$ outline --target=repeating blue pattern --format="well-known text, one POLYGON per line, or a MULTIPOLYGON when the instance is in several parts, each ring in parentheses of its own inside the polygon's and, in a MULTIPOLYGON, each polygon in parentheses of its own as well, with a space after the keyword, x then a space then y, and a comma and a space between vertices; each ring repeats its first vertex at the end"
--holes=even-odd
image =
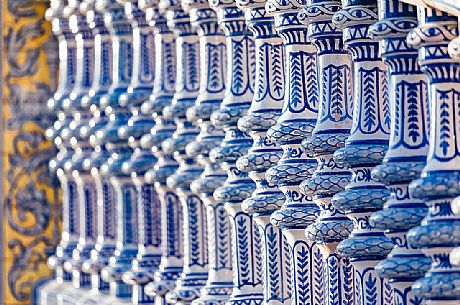
MULTIPOLYGON (((456 120, 460 102, 457 17, 430 8, 410 6, 401 1, 365 0, 344 1, 334 0, 287 1, 269 0, 102 0, 54 1, 48 13, 60 42, 60 83, 48 106, 58 114, 58 120, 46 133, 60 151, 49 167, 58 174, 63 190, 64 233, 55 255, 48 260, 58 279, 43 290, 43 301, 85 304, 123 302, 172 305, 259 304, 285 304, 370 305, 439 303, 448 305, 458 302, 458 199, 458 162, 460 145, 456 120), (60 287, 83 287, 91 285, 100 295, 85 295, 86 288, 61 293, 60 287)), ((437 6, 445 0, 435 0, 428 4, 437 6)), ((450 12, 456 12, 456 5, 449 5, 450 12)))
POLYGON ((420 179, 413 181, 409 187, 409 191, 413 198, 424 201, 428 207, 428 212, 420 225, 410 230, 407 235, 407 239, 410 246, 419 249, 431 259, 431 265, 424 277, 416 281, 412 286, 415 297, 428 303, 433 302, 444 304, 451 302, 458 302, 460 296, 454 288, 459 277, 458 270, 451 263, 450 253, 459 243, 457 232, 459 228, 458 215, 454 214, 451 208, 451 203, 458 195, 458 139, 452 135, 456 130, 455 123, 458 113, 456 109, 458 105, 458 74, 459 66, 458 62, 450 58, 448 52, 448 42, 458 36, 457 18, 437 10, 427 8, 421 10, 419 25, 410 32, 407 39, 409 45, 419 50, 418 59, 421 67, 428 76, 428 86, 430 94, 430 138, 429 149, 426 164, 422 172, 420 179), (440 72, 448 66, 448 71, 440 72))
POLYGON ((312 2, 298 14, 300 19, 308 22, 309 37, 316 48, 318 59, 318 75, 322 76, 319 86, 320 94, 319 98, 318 119, 311 137, 303 141, 303 145, 305 149, 313 154, 319 164, 310 179, 304 181, 301 185, 305 193, 311 193, 314 201, 322 211, 315 223, 311 224, 306 231, 307 237, 317 242, 323 255, 324 265, 325 304, 341 304, 354 303, 353 285, 349 285, 352 278, 346 278, 352 274, 347 270, 352 268, 348 259, 344 258, 336 253, 336 243, 346 238, 352 229, 352 223, 344 214, 335 209, 331 202, 333 196, 344 189, 346 185, 350 180, 350 173, 344 166, 336 163, 333 158, 334 152, 343 146, 351 128, 352 118, 352 100, 351 59, 349 55, 344 49, 342 37, 343 33, 332 24, 332 15, 341 8, 341 2, 325 2, 320 0, 312 2))
POLYGON ((395 246, 391 253, 375 267, 377 272, 381 277, 390 278, 390 284, 393 289, 395 301, 399 304, 416 304, 422 301, 415 296, 410 286, 415 280, 423 276, 429 266, 429 260, 421 252, 408 245, 405 233, 414 226, 419 225, 427 211, 423 201, 412 198, 408 189, 408 184, 419 176, 424 165, 428 148, 428 120, 427 88, 426 79, 416 62, 417 54, 416 50, 406 44, 406 37, 409 31, 416 26, 416 8, 397 1, 386 1, 381 3, 381 8, 384 12, 379 21, 370 28, 373 38, 384 39, 386 45, 382 51, 382 56, 389 69, 390 76, 389 81, 394 89, 390 94, 392 113, 391 131, 389 147, 383 162, 372 171, 372 176, 375 180, 385 183, 391 192, 391 196, 385 204, 384 209, 372 215, 370 221, 375 228, 385 230, 386 235, 391 238, 395 246))
POLYGON ((357 1, 352 3, 348 3, 340 10, 334 14, 332 21, 339 29, 343 29, 345 46, 352 56, 354 85, 353 96, 353 121, 350 135, 345 142, 345 146, 334 153, 334 160, 340 166, 348 166, 352 174, 351 180, 344 190, 333 197, 332 204, 338 210, 347 214, 353 222, 354 227, 349 237, 340 242, 337 250, 340 255, 350 259, 354 269, 355 303, 360 304, 392 304, 392 292, 386 279, 379 278, 374 269, 375 265, 390 252, 393 246, 391 241, 384 235, 382 231, 372 227, 369 223, 369 218, 372 213, 381 209, 390 193, 386 188, 371 177, 372 168, 380 164, 388 147, 390 124, 389 102, 386 69, 378 54, 379 44, 369 39, 369 28, 377 19, 377 8, 376 1, 357 1))

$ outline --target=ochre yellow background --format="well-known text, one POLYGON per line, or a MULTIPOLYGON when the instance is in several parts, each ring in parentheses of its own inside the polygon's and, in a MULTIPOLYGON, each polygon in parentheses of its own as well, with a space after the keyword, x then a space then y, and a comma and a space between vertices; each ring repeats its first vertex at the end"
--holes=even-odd
MULTIPOLYGON (((9 104, 9 88, 4 80, 10 69, 6 46, 6 36, 13 31, 17 31, 25 25, 35 23, 39 19, 43 19, 48 3, 44 2, 31 1, 27 8, 34 8, 37 13, 36 16, 15 18, 8 9, 8 0, 2 2, 2 18, 3 42, 2 59, 3 69, 2 73, 3 89, 2 122, 2 143, 3 153, 2 157, 3 171, 3 210, 4 218, 2 222, 3 230, 3 288, 4 304, 28 304, 29 300, 19 300, 12 294, 8 278, 12 267, 20 249, 10 249, 9 241, 17 239, 26 247, 38 236, 25 236, 11 228, 6 218, 5 207, 5 199, 11 191, 8 183, 7 175, 10 170, 16 171, 10 163, 8 156, 14 153, 13 141, 19 132, 28 131, 37 131, 44 134, 44 129, 31 120, 24 123, 17 129, 11 130, 6 127, 7 121, 11 116, 11 110, 9 104)), ((34 82, 38 81, 50 84, 50 73, 44 48, 40 50, 38 68, 34 75, 19 77, 11 77, 9 82, 20 86, 27 91, 34 92, 35 88, 34 82)), ((59 213, 57 191, 52 187, 38 181, 38 174, 29 176, 21 176, 18 183, 23 186, 32 179, 37 189, 44 191, 48 200, 51 204, 51 214, 59 213)), ((18 53, 20 63, 27 59, 27 50, 39 47, 52 36, 50 23, 45 21, 42 23, 43 35, 26 41, 25 45, 18 53)), ((31 266, 31 271, 23 272, 16 284, 29 283, 34 283, 41 278, 50 275, 45 259, 40 259, 35 271, 31 266)), ((48 141, 43 141, 38 148, 32 147, 25 142, 18 144, 20 154, 25 160, 40 151, 49 149, 52 144, 48 141)), ((47 237, 54 243, 56 238, 56 223, 51 218, 49 224, 45 231, 39 234, 47 237)), ((33 214, 26 215, 25 219, 20 220, 13 210, 12 214, 16 221, 26 226, 31 225, 35 220, 33 214)), ((34 251, 44 256, 44 244, 39 242, 34 251)))

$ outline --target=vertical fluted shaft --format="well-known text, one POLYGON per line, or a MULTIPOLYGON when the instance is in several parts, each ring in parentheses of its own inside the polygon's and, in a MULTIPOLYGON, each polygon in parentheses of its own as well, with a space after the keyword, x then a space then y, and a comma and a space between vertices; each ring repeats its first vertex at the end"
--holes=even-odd
POLYGON ((319 108, 317 121, 311 137, 307 138, 303 143, 304 148, 316 158, 318 165, 313 175, 303 182, 301 186, 305 192, 313 195, 313 200, 321 210, 320 214, 316 221, 307 228, 306 233, 308 238, 315 241, 322 252, 324 264, 324 278, 325 304, 354 304, 353 270, 348 259, 339 255, 336 250, 338 243, 347 237, 352 228, 352 223, 344 214, 334 208, 331 202, 333 196, 344 189, 350 181, 351 174, 344 166, 336 163, 333 158, 334 152, 343 146, 350 132, 352 120, 352 94, 351 57, 344 49, 342 37, 343 33, 332 24, 332 15, 342 7, 340 1, 311 0, 307 2, 307 7, 300 12, 299 18, 309 26, 309 39, 316 48, 318 69, 319 108))
POLYGON ((49 139, 53 140, 59 151, 56 157, 49 162, 50 171, 57 173, 59 178, 62 191, 62 212, 63 218, 62 233, 62 237, 60 242, 56 249, 56 254, 52 256, 48 259, 48 264, 56 273, 56 279, 60 282, 63 280, 71 280, 70 273, 64 271, 63 264, 71 255, 78 242, 78 224, 76 220, 76 185, 70 181, 69 182, 63 174, 63 169, 64 163, 72 157, 73 151, 68 141, 63 141, 62 132, 67 129, 71 119, 70 114, 63 111, 62 106, 63 101, 68 98, 75 85, 76 55, 76 47, 75 36, 70 29, 68 21, 63 15, 63 7, 62 3, 55 3, 55 8, 50 8, 47 12, 47 18, 51 20, 53 33, 58 36, 59 44, 59 56, 60 60, 59 71, 59 83, 57 91, 48 102, 48 107, 57 113, 58 119, 51 128, 48 129, 46 135, 49 139))
POLYGON ((419 64, 428 77, 428 81, 430 108, 430 132, 429 151, 426 164, 419 179, 411 183, 409 190, 413 198, 425 201, 429 209, 427 215, 420 225, 410 230, 407 235, 409 245, 419 249, 431 259, 431 267, 424 277, 418 280, 413 284, 412 289, 416 297, 421 298, 428 304, 458 304, 460 297, 459 291, 454 288, 460 277, 460 268, 450 262, 450 253, 455 247, 460 245, 460 217, 451 211, 451 204, 455 197, 459 196, 459 161, 457 129, 458 113, 460 63, 449 56, 448 45, 451 40, 458 36, 458 28, 457 17, 434 9, 420 7, 419 25, 410 32, 407 38, 409 45, 419 50, 418 56, 419 64))
POLYGON ((175 289, 168 292, 167 301, 176 304, 189 304, 199 296, 200 290, 206 283, 207 275, 207 264, 208 260, 207 253, 206 230, 206 217, 202 200, 191 191, 190 184, 199 177, 203 169, 195 160, 187 155, 185 149, 186 145, 195 139, 199 132, 198 128, 195 123, 187 119, 186 114, 187 110, 194 105, 199 93, 200 76, 200 67, 199 38, 190 23, 190 15, 183 10, 178 1, 168 3, 168 25, 176 35, 177 63, 176 89, 171 106, 167 108, 166 114, 174 118, 177 128, 172 137, 161 144, 163 149, 168 154, 174 153, 174 157, 179 164, 177 171, 167 179, 168 187, 176 190, 182 207, 184 247, 184 261, 183 272, 177 280, 175 289))
POLYGON ((379 22, 371 26, 370 33, 374 38, 381 41, 381 55, 388 67, 391 90, 389 95, 391 108, 391 123, 389 148, 381 165, 377 166, 372 172, 372 179, 384 183, 391 192, 391 196, 385 204, 384 209, 373 214, 370 219, 371 225, 378 229, 385 230, 385 234, 393 241, 395 247, 385 260, 381 261, 376 267, 376 271, 381 277, 389 279, 394 295, 394 304, 421 304, 420 298, 414 295, 411 286, 414 281, 422 277, 429 267, 431 261, 419 250, 414 248, 407 243, 406 232, 420 223, 428 211, 422 199, 414 199, 409 192, 409 183, 418 178, 425 164, 429 145, 428 136, 428 98, 427 77, 422 73, 417 61, 417 50, 407 44, 406 39, 408 32, 417 26, 417 11, 415 6, 405 4, 397 0, 379 2, 379 22))
POLYGON ((162 142, 171 137, 176 129, 173 117, 162 114, 165 108, 171 105, 174 93, 174 87, 176 76, 176 48, 174 35, 168 27, 164 13, 160 11, 158 1, 140 1, 139 5, 145 11, 147 20, 154 29, 155 37, 155 74, 160 76, 155 78, 153 91, 148 101, 144 102, 141 109, 145 113, 152 113, 155 120, 155 125, 151 130, 150 134, 143 137, 140 142, 144 148, 150 148, 157 159, 156 165, 145 174, 146 183, 155 183, 155 189, 159 196, 161 207, 161 247, 162 257, 159 269, 155 274, 152 282, 144 288, 146 294, 155 297, 155 304, 161 305, 166 304, 165 294, 174 288, 176 280, 182 270, 183 256, 182 216, 180 203, 175 191, 167 186, 166 179, 177 170, 178 165, 172 154, 164 151, 161 146, 162 142))
POLYGON ((266 10, 275 17, 275 27, 285 46, 286 87, 285 89, 283 111, 276 125, 269 130, 269 137, 278 143, 283 149, 283 156, 276 166, 267 171, 267 177, 269 181, 281 189, 285 197, 283 204, 279 210, 274 212, 271 217, 272 224, 282 229, 288 243, 291 258, 290 275, 292 282, 292 304, 321 304, 324 298, 323 277, 323 267, 321 253, 312 240, 307 239, 304 233, 305 228, 316 219, 318 208, 312 201, 310 194, 305 195, 300 193, 299 184, 311 175, 316 166, 316 162, 301 146, 301 141, 310 135, 316 121, 318 102, 318 87, 316 70, 317 68, 315 48, 307 39, 307 28, 302 24, 297 16, 299 9, 305 5, 295 1, 289 2, 267 1, 266 10))
POLYGON ((349 237, 338 244, 338 253, 344 257, 349 258, 354 268, 355 304, 367 304, 371 302, 380 305, 387 305, 393 303, 392 291, 386 279, 382 279, 375 273, 375 265, 388 254, 393 247, 391 240, 384 235, 383 230, 372 227, 369 223, 369 218, 372 213, 382 209, 383 205, 389 196, 389 192, 384 185, 371 178, 371 169, 380 164, 388 147, 390 120, 387 73, 386 67, 379 56, 379 44, 369 38, 369 26, 377 21, 377 8, 376 1, 359 1, 343 1, 343 8, 334 15, 333 22, 339 29, 343 29, 344 42, 353 59, 353 121, 350 135, 345 142, 345 147, 338 150, 334 153, 334 161, 341 166, 347 166, 352 174, 351 181, 344 190, 333 197, 332 203, 335 208, 345 213, 353 221, 354 227, 349 237))
POLYGON ((233 304, 260 304, 262 298, 260 277, 251 272, 254 268, 254 249, 249 246, 259 239, 259 234, 251 216, 242 211, 241 202, 250 196, 254 188, 254 183, 247 175, 236 168, 236 160, 246 153, 253 142, 248 135, 237 128, 237 122, 246 112, 250 105, 253 94, 255 64, 253 60, 254 52, 254 42, 245 24, 244 14, 233 1, 210 1, 210 5, 216 10, 219 19, 219 23, 226 37, 227 63, 227 73, 225 97, 219 109, 212 114, 212 122, 215 126, 224 128, 225 137, 220 146, 210 152, 211 162, 219 163, 227 173, 228 177, 224 184, 214 192, 215 201, 223 203, 228 214, 231 228, 233 283, 233 290, 228 303, 233 304))
POLYGON ((223 203, 216 201, 213 196, 214 190, 225 182, 227 175, 216 162, 212 162, 209 158, 209 153, 211 149, 220 145, 224 137, 223 128, 211 125, 210 117, 213 112, 219 109, 225 94, 226 69, 226 50, 225 37, 218 25, 216 12, 210 8, 208 2, 204 0, 199 2, 187 1, 182 2, 189 12, 192 26, 196 29, 200 43, 200 68, 201 78, 199 94, 194 106, 188 109, 187 116, 188 120, 197 122, 200 132, 195 140, 187 145, 186 152, 189 157, 195 157, 197 162, 203 166, 204 170, 200 177, 191 184, 191 190, 202 199, 206 210, 208 258, 208 281, 201 291, 200 297, 192 302, 196 304, 222 304, 227 301, 232 291, 232 274, 230 232, 230 226, 228 216, 223 203))

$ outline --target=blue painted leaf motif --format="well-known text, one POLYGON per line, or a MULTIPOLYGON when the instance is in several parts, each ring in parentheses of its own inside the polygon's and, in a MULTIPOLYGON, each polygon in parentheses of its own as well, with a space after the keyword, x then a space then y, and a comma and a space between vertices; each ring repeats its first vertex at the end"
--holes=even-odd
POLYGON ((194 91, 198 90, 199 86, 199 78, 198 55, 198 43, 182 43, 182 55, 183 53, 182 63, 184 66, 187 73, 183 73, 182 78, 183 83, 186 91, 194 91))
POLYGON ((106 86, 111 84, 112 82, 112 54, 111 50, 112 46, 111 42, 103 42, 101 45, 101 56, 100 63, 101 61, 100 78, 99 85, 102 86, 106 86))
POLYGON ((440 103, 440 141, 439 146, 441 147, 443 155, 446 156, 450 145, 449 141, 451 136, 450 123, 450 109, 448 92, 442 92, 438 91, 439 95, 440 103))
POLYGON ((67 59, 66 63, 67 67, 66 82, 66 88, 73 88, 74 84, 75 84, 76 66, 74 63, 76 62, 76 48, 72 47, 67 47, 67 59))
POLYGON ((268 71, 265 65, 268 61, 267 58, 270 45, 265 43, 260 46, 258 51, 258 55, 259 59, 258 61, 259 65, 256 66, 257 72, 256 80, 257 86, 257 90, 254 99, 257 103, 263 101, 266 95, 269 90, 268 84, 266 83, 270 76, 267 74, 272 72, 268 71))
POLYGON ((379 78, 381 82, 382 98, 383 123, 384 126, 382 126, 386 133, 389 133, 391 121, 390 115, 390 111, 389 106, 390 108, 389 95, 388 88, 387 73, 384 71, 379 70, 379 78))
POLYGON ((319 249, 317 248, 313 248, 314 252, 313 253, 314 278, 315 287, 315 303, 318 304, 323 304, 324 302, 324 271, 322 255, 319 249))
POLYGON ((133 52, 132 47, 132 43, 125 40, 121 40, 119 43, 119 51, 118 60, 119 64, 118 67, 118 71, 119 81, 122 83, 126 83, 130 82, 132 74, 133 55, 132 52, 133 52))
POLYGON ((384 304, 394 304, 393 299, 393 290, 388 281, 385 281, 383 287, 384 300, 384 304))
POLYGON ((283 240, 283 250, 285 258, 284 266, 286 285, 287 290, 287 294, 289 297, 291 296, 293 279, 292 278, 293 271, 292 260, 292 250, 290 246, 285 237, 286 236, 282 236, 283 240))
POLYGON ((372 275, 372 273, 368 273, 368 275, 367 279, 365 283, 365 305, 377 305, 377 278, 372 275))
POLYGON ((271 46, 272 70, 268 72, 272 75, 273 83, 273 92, 277 93, 272 97, 276 100, 282 100, 284 96, 284 68, 283 64, 284 56, 284 46, 280 45, 271 46))
POLYGON ((317 112, 319 94, 318 93, 317 79, 315 53, 297 52, 290 52, 289 55, 289 81, 290 79, 289 88, 289 95, 290 97, 288 107, 289 111, 296 113, 300 113, 307 109, 313 112, 317 112))
POLYGON ((296 251, 295 256, 296 260, 295 265, 295 281, 297 289, 297 304, 309 304, 311 297, 311 293, 312 293, 310 284, 311 280, 311 276, 310 263, 311 254, 306 243, 298 246, 293 250, 296 251))
POLYGON ((243 90, 244 75, 243 68, 244 68, 243 63, 243 41, 237 41, 232 38, 233 55, 232 60, 232 69, 233 67, 232 76, 232 93, 236 95, 240 94, 243 90))
POLYGON ((326 285, 328 298, 329 302, 329 305, 339 305, 340 300, 339 291, 341 288, 338 286, 340 285, 339 278, 339 272, 338 259, 335 255, 330 255, 327 260, 327 280, 325 281, 326 285))
POLYGON ((189 231, 189 237, 188 235, 189 240, 190 250, 190 264, 192 265, 196 264, 200 264, 200 246, 199 248, 200 243, 199 239, 200 233, 199 235, 198 218, 198 202, 194 197, 190 197, 187 201, 188 223, 187 223, 189 231))
POLYGON ((231 268, 231 261, 229 260, 230 256, 229 254, 230 250, 228 244, 228 233, 230 229, 228 225, 228 216, 224 206, 221 204, 216 207, 217 212, 217 227, 216 225, 217 233, 217 251, 218 259, 217 257, 218 262, 217 266, 220 268, 231 268))
POLYGON ((166 74, 165 75, 164 81, 162 89, 173 92, 174 88, 175 80, 176 76, 176 72, 175 70, 176 66, 174 62, 175 56, 174 45, 175 44, 166 42, 162 42, 164 61, 165 62, 164 67, 166 67, 166 71, 162 71, 166 74))
POLYGON ((247 219, 245 216, 241 216, 236 219, 237 241, 239 264, 240 274, 240 278, 241 284, 245 284, 250 283, 250 279, 249 256, 249 250, 248 246, 249 246, 247 225, 247 219))
MULTIPOLYGON (((256 263, 254 267, 255 269, 255 277, 253 280, 254 284, 262 284, 263 282, 263 264, 260 264, 256 263)), ((257 224, 251 219, 251 223, 253 227, 253 244, 256 245, 262 245, 262 236, 260 232, 257 227, 257 224)), ((254 262, 262 262, 262 248, 263 247, 259 246, 254 248, 254 262)))
POLYGON ((372 130, 375 125, 376 127, 378 123, 377 121, 376 104, 375 95, 374 95, 377 89, 375 85, 375 77, 376 69, 368 70, 360 69, 360 75, 361 87, 363 91, 362 93, 364 114, 364 126, 368 132, 372 130))
POLYGON ((267 245, 265 249, 267 253, 266 255, 267 269, 266 271, 268 279, 268 286, 270 290, 270 299, 278 299, 280 295, 280 274, 278 256, 278 235, 275 231, 273 226, 269 225, 268 231, 266 234, 266 241, 267 245))
POLYGON ((407 112, 408 118, 408 134, 412 141, 412 142, 416 142, 419 137, 421 136, 419 128, 420 124, 418 117, 419 117, 419 107, 418 102, 419 96, 419 84, 409 83, 407 85, 407 94, 408 114, 407 112))
POLYGON ((343 290, 343 304, 346 305, 350 305, 354 304, 354 291, 353 282, 354 284, 353 277, 353 269, 348 259, 343 259, 342 264, 344 265, 342 266, 344 282, 342 292, 343 290))
POLYGON ((219 92, 223 90, 225 85, 224 82, 224 69, 223 69, 225 49, 225 44, 220 44, 216 45, 207 43, 206 47, 206 51, 208 56, 209 69, 208 74, 208 80, 207 82, 208 86, 207 91, 211 93, 219 92))

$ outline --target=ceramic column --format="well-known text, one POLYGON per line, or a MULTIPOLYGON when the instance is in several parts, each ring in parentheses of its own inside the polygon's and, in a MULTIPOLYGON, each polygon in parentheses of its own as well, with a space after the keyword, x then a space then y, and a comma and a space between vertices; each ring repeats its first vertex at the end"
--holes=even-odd
POLYGON ((192 191, 201 198, 205 206, 207 225, 208 259, 208 280, 198 299, 194 300, 192 304, 222 304, 227 301, 232 291, 233 283, 232 275, 230 229, 230 225, 227 213, 224 206, 224 202, 218 202, 213 197, 214 190, 225 182, 227 175, 216 162, 210 162, 209 153, 212 148, 219 146, 224 137, 224 133, 222 129, 211 124, 210 117, 213 112, 219 109, 225 94, 226 69, 226 46, 225 37, 218 25, 216 12, 209 7, 207 0, 197 2, 184 1, 183 4, 190 14, 191 24, 196 28, 200 43, 200 64, 201 78, 199 94, 194 106, 187 110, 187 119, 198 123, 200 132, 195 141, 187 145, 186 150, 187 156, 196 157, 196 161, 203 166, 204 170, 199 179, 195 180, 190 186, 192 191))
POLYGON ((70 29, 67 19, 62 16, 64 7, 62 1, 54 1, 52 7, 47 12, 47 19, 51 20, 53 33, 58 36, 59 44, 59 56, 60 60, 59 69, 59 84, 57 90, 51 99, 47 103, 50 110, 56 112, 58 119, 51 128, 47 129, 46 136, 51 140, 53 140, 59 151, 56 157, 50 161, 49 165, 50 171, 57 172, 62 191, 62 213, 63 217, 62 236, 61 240, 56 249, 56 254, 48 258, 48 266, 55 271, 56 279, 60 282, 71 279, 71 274, 63 270, 63 264, 71 255, 78 242, 78 223, 76 220, 76 184, 67 181, 62 174, 64 163, 72 157, 73 151, 69 142, 64 142, 61 136, 63 130, 66 130, 71 120, 71 115, 63 111, 62 104, 65 99, 68 98, 75 85, 76 55, 76 47, 75 36, 70 29))
POLYGON ((199 64, 200 60, 198 36, 191 26, 189 14, 184 11, 180 5, 179 1, 169 2, 167 15, 169 27, 176 33, 177 65, 176 88, 172 104, 167 110, 167 115, 174 117, 177 127, 176 131, 171 138, 162 143, 162 149, 169 154, 174 153, 174 157, 179 164, 177 171, 167 179, 168 187, 175 189, 181 203, 183 215, 184 261, 183 272, 176 282, 176 286, 174 290, 169 291, 166 297, 167 301, 176 304, 189 304, 198 297, 200 288, 205 285, 207 277, 207 265, 208 259, 207 255, 206 232, 205 224, 206 220, 204 205, 200 198, 191 192, 190 187, 191 182, 198 178, 203 169, 194 159, 186 155, 185 149, 186 145, 195 139, 199 132, 197 126, 186 118, 186 111, 195 104, 200 84, 200 71, 199 64))
POLYGON ((119 97, 127 91, 131 80, 133 61, 132 29, 124 15, 124 7, 113 0, 103 0, 96 3, 97 7, 104 11, 104 21, 112 35, 113 51, 113 84, 108 93, 100 99, 100 105, 109 117, 109 122, 105 128, 96 132, 96 139, 101 144, 105 144, 112 156, 100 167, 100 175, 105 179, 109 180, 114 189, 116 198, 116 219, 117 241, 115 253, 109 259, 109 265, 101 270, 101 277, 105 282, 109 282, 111 295, 123 298, 131 297, 133 289, 122 281, 122 274, 131 268, 131 262, 135 259, 137 252, 137 191, 129 174, 124 173, 121 165, 131 157, 132 149, 128 144, 127 140, 119 137, 118 132, 121 127, 126 125, 130 116, 129 108, 119 106, 119 97))
POLYGON ((251 197, 243 201, 241 208, 255 219, 259 231, 260 237, 254 240, 254 260, 261 260, 261 264, 255 264, 253 272, 263 280, 263 292, 264 302, 272 304, 282 304, 290 302, 289 271, 290 265, 287 248, 287 243, 279 228, 274 228, 270 221, 270 214, 281 206, 284 200, 284 196, 277 186, 267 182, 265 175, 266 170, 275 165, 282 155, 282 149, 266 135, 267 130, 275 124, 281 112, 284 96, 284 80, 285 76, 284 57, 284 48, 281 40, 275 31, 272 17, 265 11, 265 1, 252 1, 239 4, 244 8, 248 27, 254 34, 256 51, 255 60, 256 64, 254 94, 249 113, 238 121, 238 125, 241 130, 250 134, 254 142, 247 155, 240 158, 237 163, 238 169, 244 172, 248 172, 249 177, 255 182, 256 188, 251 197))
POLYGON ((369 223, 370 214, 381 210, 390 193, 383 184, 373 179, 370 174, 372 169, 380 164, 388 147, 390 120, 387 73, 386 67, 379 57, 379 44, 369 38, 369 26, 377 21, 377 8, 376 1, 360 1, 344 2, 343 8, 334 14, 333 21, 338 28, 343 30, 344 42, 353 59, 353 121, 350 135, 345 142, 345 147, 336 151, 334 155, 335 162, 342 166, 347 166, 352 173, 351 182, 346 186, 344 191, 337 194, 333 197, 332 203, 335 208, 345 213, 353 221, 354 227, 349 237, 339 243, 337 251, 342 256, 351 260, 354 270, 355 304, 367 304, 371 302, 378 305, 391 304, 393 300, 391 288, 386 279, 381 279, 375 271, 376 264, 388 254, 394 246, 391 240, 384 235, 383 230, 372 227, 369 223))
POLYGON ((178 164, 174 159, 172 153, 165 153, 161 146, 162 142, 171 137, 176 128, 172 116, 163 116, 163 110, 170 106, 173 98, 176 75, 176 49, 174 35, 167 26, 165 16, 159 9, 159 1, 139 1, 140 7, 145 11, 147 20, 154 29, 155 33, 155 74, 162 77, 155 77, 154 87, 151 96, 142 106, 142 113, 152 113, 155 120, 155 125, 151 130, 150 134, 145 136, 141 140, 141 144, 145 149, 150 148, 157 159, 156 164, 145 175, 146 183, 155 183, 155 189, 159 196, 161 207, 161 248, 162 256, 159 270, 155 273, 153 281, 145 287, 145 293, 155 298, 155 304, 161 305, 166 304, 165 294, 174 288, 176 279, 182 271, 183 257, 182 215, 179 200, 174 190, 167 186, 166 179, 177 170, 178 164))
POLYGON ((130 85, 126 93, 122 94, 119 99, 120 106, 129 108, 132 114, 127 124, 118 130, 118 136, 128 142, 133 150, 130 160, 123 163, 122 170, 126 175, 130 175, 138 193, 136 210, 137 224, 138 254, 132 262, 131 270, 124 273, 122 278, 125 284, 133 286, 132 300, 133 304, 149 304, 153 302, 152 297, 145 295, 144 290, 145 285, 150 282, 160 263, 161 254, 160 243, 160 207, 158 197, 152 183, 146 183, 144 179, 145 172, 156 162, 156 158, 152 155, 149 149, 142 149, 139 142, 141 137, 149 132, 154 125, 154 121, 150 113, 141 113, 140 108, 143 102, 148 99, 153 89, 154 73, 154 43, 153 30, 147 23, 144 12, 138 8, 138 1, 122 1, 124 4, 125 14, 130 23, 133 30, 133 71, 130 85))
POLYGON ((431 267, 424 277, 418 280, 411 286, 416 297, 422 298, 428 304, 458 304, 460 297, 459 291, 454 289, 460 278, 459 267, 451 264, 450 259, 450 252, 460 244, 460 217, 451 211, 451 204, 455 197, 459 196, 459 180, 460 160, 458 150, 458 128, 456 124, 459 115, 458 106, 460 85, 459 81, 460 63, 448 56, 448 43, 459 35, 458 30, 457 17, 434 9, 420 7, 419 24, 407 37, 409 45, 419 50, 418 59, 420 65, 428 77, 428 81, 430 108, 430 144, 427 162, 419 179, 411 183, 410 192, 415 199, 424 200, 429 209, 427 215, 420 225, 410 230, 407 235, 408 242, 411 246, 419 249, 431 259, 431 267))
POLYGON ((324 268, 324 288, 326 304, 354 304, 353 270, 349 260, 342 257, 336 251, 338 243, 350 234, 352 227, 352 223, 344 214, 334 208, 331 203, 332 197, 343 189, 350 181, 351 173, 345 167, 335 163, 333 157, 334 152, 343 146, 350 132, 352 120, 352 94, 351 57, 344 49, 342 37, 343 33, 332 24, 332 15, 341 9, 341 1, 312 0, 307 2, 307 6, 299 13, 299 18, 309 26, 309 38, 316 49, 318 65, 318 81, 319 99, 318 117, 312 136, 303 141, 304 148, 316 158, 318 165, 313 175, 303 182, 301 186, 306 193, 313 195, 313 200, 321 210, 320 214, 316 221, 307 228, 306 233, 307 238, 316 242, 323 256, 324 268))
POLYGON ((283 156, 276 166, 267 171, 267 177, 271 183, 278 185, 285 195, 284 202, 281 209, 272 214, 271 221, 274 225, 282 229, 290 246, 292 289, 292 303, 297 304, 321 304, 324 299, 322 256, 315 243, 305 237, 305 228, 315 220, 319 209, 311 200, 311 194, 305 195, 300 193, 299 184, 311 175, 316 166, 316 161, 301 148, 301 140, 310 135, 316 122, 318 103, 318 94, 317 67, 315 49, 307 39, 307 29, 300 21, 297 16, 298 12, 304 4, 295 2, 283 3, 275 1, 268 1, 266 7, 268 12, 275 15, 275 26, 285 45, 286 55, 286 84, 283 111, 276 125, 271 128, 268 135, 283 147, 283 156))
POLYGON ((224 203, 228 214, 231 227, 232 262, 233 274, 233 290, 228 303, 233 304, 261 304, 262 299, 260 275, 254 276, 254 253, 249 247, 256 241, 260 241, 260 235, 251 216, 241 210, 241 202, 250 196, 254 189, 254 184, 247 174, 236 169, 236 162, 238 158, 247 153, 252 144, 252 140, 248 135, 237 128, 237 120, 245 114, 250 106, 253 95, 255 65, 254 59, 254 43, 245 23, 244 13, 237 7, 235 1, 223 1, 210 1, 210 6, 217 11, 218 21, 226 36, 227 66, 227 73, 225 97, 219 109, 212 114, 211 121, 217 127, 223 128, 225 132, 225 137, 220 146, 210 152, 211 162, 220 163, 222 169, 226 170, 228 177, 224 184, 214 192, 215 201, 224 203))
POLYGON ((422 73, 417 61, 417 50, 407 44, 406 39, 408 32, 417 26, 417 11, 415 6, 409 5, 396 0, 389 1, 379 1, 379 22, 371 26, 370 33, 374 39, 381 40, 381 55, 388 67, 389 79, 392 89, 389 93, 391 109, 391 123, 389 148, 381 165, 377 166, 372 172, 372 179, 384 183, 391 192, 391 196, 385 204, 384 209, 373 214, 370 219, 371 225, 377 229, 384 230, 386 235, 393 241, 395 247, 385 260, 381 261, 376 267, 377 275, 388 279, 393 290, 394 304, 418 304, 422 301, 412 292, 411 287, 414 281, 422 277, 430 266, 430 260, 419 250, 408 245, 406 235, 408 230, 420 224, 427 212, 427 208, 422 200, 413 198, 409 192, 408 186, 411 181, 418 178, 426 162, 429 142, 428 121, 428 98, 427 77, 422 73), (392 31, 388 32, 389 27, 392 31))
POLYGON ((87 21, 89 25, 95 32, 95 63, 92 89, 87 96, 82 99, 82 104, 91 109, 93 116, 86 127, 79 130, 82 137, 88 138, 94 150, 90 157, 84 160, 83 168, 89 172, 94 180, 97 196, 96 224, 97 236, 95 247, 91 250, 90 258, 82 263, 82 270, 91 274, 91 285, 94 290, 104 291, 108 290, 109 286, 106 282, 102 281, 100 274, 101 269, 108 264, 108 260, 113 253, 116 245, 115 208, 115 195, 113 187, 107 179, 102 177, 99 173, 100 167, 110 156, 104 142, 100 144, 96 141, 96 134, 98 130, 102 130, 108 124, 108 118, 103 111, 101 111, 99 101, 101 97, 107 94, 113 82, 112 57, 112 47, 111 36, 103 21, 104 15, 100 10, 96 10, 95 2, 91 1, 87 1, 88 9, 87 16, 87 21))

